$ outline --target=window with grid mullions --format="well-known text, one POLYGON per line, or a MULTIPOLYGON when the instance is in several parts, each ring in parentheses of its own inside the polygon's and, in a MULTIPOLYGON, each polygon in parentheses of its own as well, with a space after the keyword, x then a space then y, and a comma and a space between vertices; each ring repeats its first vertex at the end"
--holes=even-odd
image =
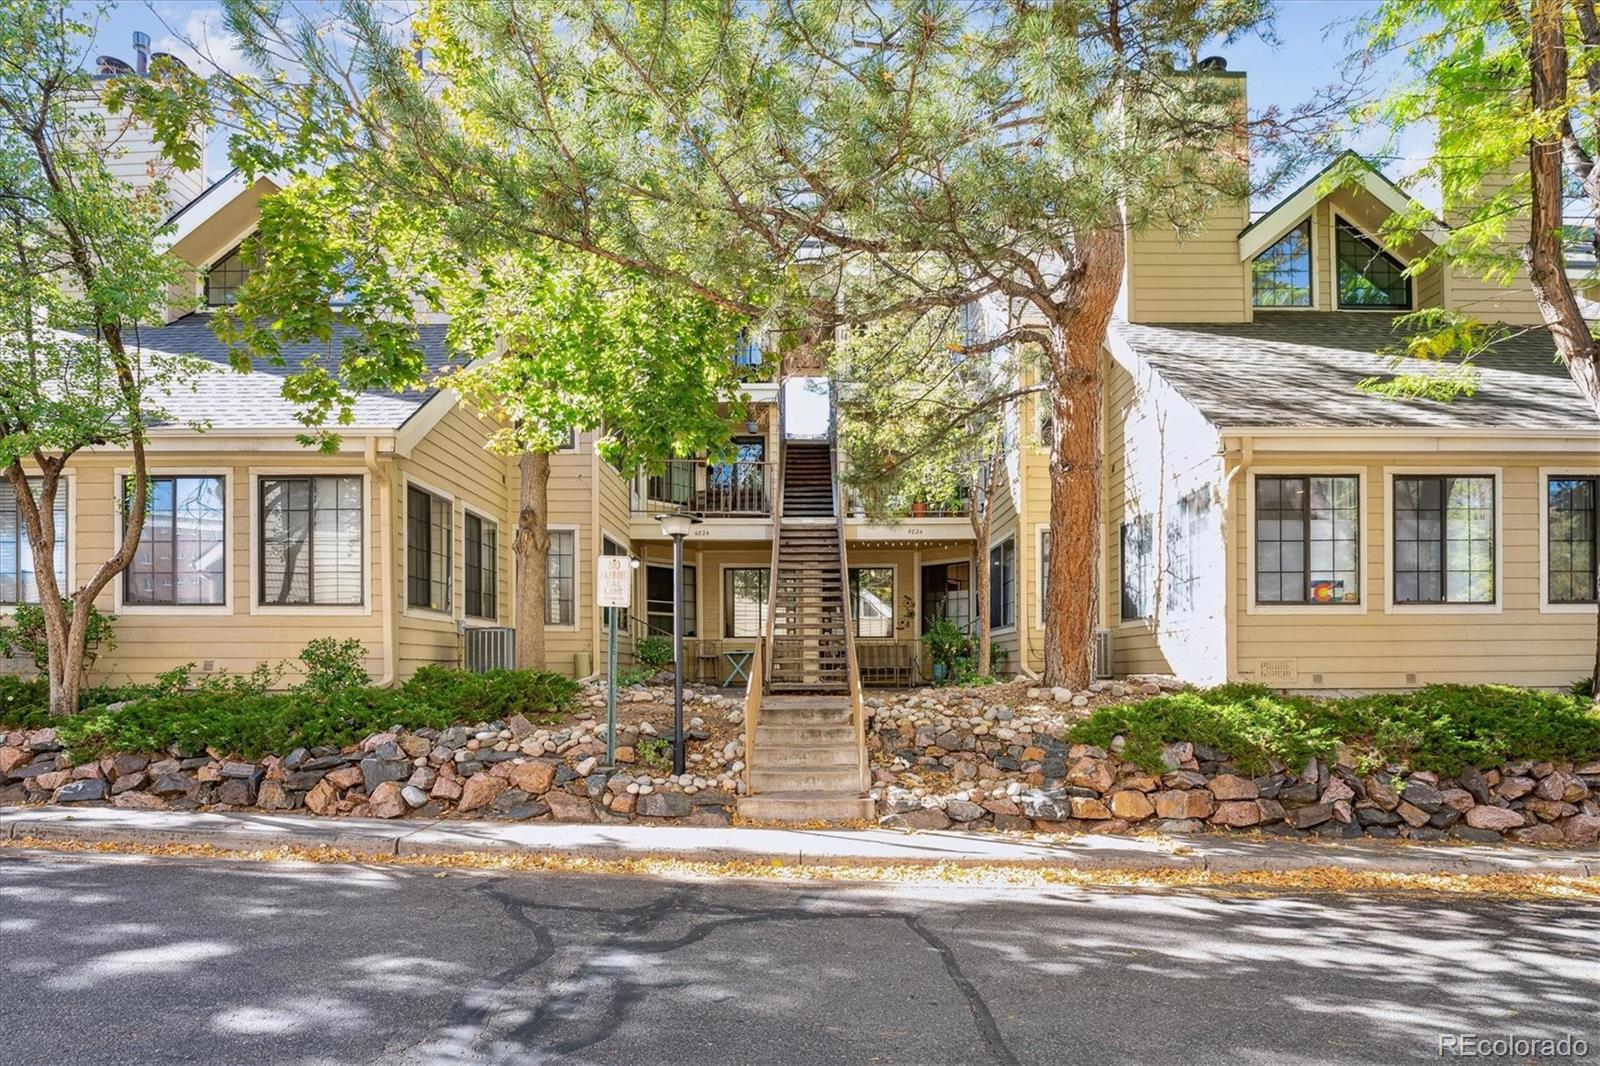
POLYGON ((464 610, 468 616, 493 620, 497 617, 497 528, 495 523, 469 512, 464 517, 464 610))
POLYGON ((1547 480, 1547 544, 1546 548, 1547 598, 1551 604, 1592 604, 1597 602, 1596 546, 1600 536, 1600 512, 1597 508, 1597 498, 1600 494, 1600 478, 1554 475, 1547 480))
POLYGON ((1405 274, 1405 265, 1347 222, 1340 220, 1337 226, 1336 247, 1338 302, 1342 309, 1408 309, 1412 306, 1411 281, 1405 274))
POLYGON ((450 608, 452 505, 450 500, 413 486, 407 490, 408 607, 447 612, 450 608))
POLYGON ((1272 476, 1256 478, 1255 548, 1257 604, 1296 604, 1319 605, 1360 603, 1360 570, 1359 479, 1355 476, 1272 476))
POLYGON ((1495 478, 1488 476, 1406 476, 1394 478, 1394 602, 1398 604, 1489 604, 1495 602, 1495 478))
POLYGON ((357 606, 363 603, 362 557, 363 553, 363 480, 358 476, 263 477, 259 483, 259 603, 275 606, 357 606))

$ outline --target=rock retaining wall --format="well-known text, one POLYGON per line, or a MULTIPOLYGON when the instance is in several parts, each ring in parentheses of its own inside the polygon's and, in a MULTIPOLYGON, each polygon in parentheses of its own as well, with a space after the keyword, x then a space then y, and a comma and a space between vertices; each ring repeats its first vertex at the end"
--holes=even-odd
MULTIPOLYGON (((442 730, 392 731, 374 735, 349 748, 304 748, 254 761, 232 760, 217 752, 174 749, 156 756, 127 753, 77 763, 52 729, 0 734, 0 804, 40 803, 63 804, 104 803, 125 809, 176 810, 251 808, 384 818, 469 816, 503 820, 620 821, 647 818, 706 825, 728 825, 741 782, 743 739, 722 739, 743 715, 733 700, 692 694, 687 704, 688 773, 677 776, 642 765, 640 750, 658 731, 647 719, 618 727, 618 769, 607 773, 600 765, 605 755, 604 727, 593 717, 563 728, 538 728, 522 717, 442 730)), ((604 708, 603 690, 588 689, 578 696, 585 709, 604 708)), ((625 694, 631 704, 659 701, 661 693, 643 688, 625 694)))
MULTIPOLYGON (((1600 838, 1600 762, 1583 765, 1523 762, 1466 771, 1453 778, 1389 767, 1362 774, 1351 752, 1297 769, 1274 765, 1266 775, 1244 775, 1225 753, 1182 742, 1165 747, 1162 772, 1150 773, 1100 748, 1066 743, 1073 707, 1080 718, 1090 703, 1119 698, 1109 685, 1085 693, 1032 689, 1018 706, 994 702, 981 690, 931 690, 874 701, 871 735, 875 789, 882 824, 912 828, 985 828, 1116 834, 1149 829, 1171 833, 1234 829, 1295 836, 1360 837, 1588 845, 1600 838)), ((1145 679, 1138 689, 1173 687, 1162 679, 1145 679)))

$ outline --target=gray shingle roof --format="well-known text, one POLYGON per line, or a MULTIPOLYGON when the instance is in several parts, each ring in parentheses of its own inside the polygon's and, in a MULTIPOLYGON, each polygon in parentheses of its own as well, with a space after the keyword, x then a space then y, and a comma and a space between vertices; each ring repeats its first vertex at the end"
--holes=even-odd
MULTIPOLYGON (((1399 339, 1392 316, 1371 312, 1257 312, 1253 323, 1150 325, 1113 321, 1112 330, 1215 424, 1221 426, 1454 429, 1531 429, 1596 431, 1600 426, 1557 358, 1552 340, 1544 329, 1533 329, 1500 343, 1475 361, 1481 374, 1475 395, 1450 401, 1398 400, 1358 393, 1356 383, 1364 378, 1395 373, 1388 360, 1376 354, 1380 348, 1397 346, 1399 339)), ((1407 358, 1400 371, 1437 369, 1438 364, 1407 358)))
MULTIPOLYGON (((298 427, 294 406, 280 394, 285 377, 298 370, 307 357, 331 365, 337 360, 342 329, 336 329, 331 348, 311 344, 285 345, 285 366, 279 367, 257 360, 253 370, 243 374, 230 369, 227 346, 214 335, 208 314, 192 314, 161 327, 141 327, 136 340, 144 349, 196 357, 216 365, 217 371, 204 374, 193 391, 179 389, 159 401, 177 423, 208 422, 213 430, 298 427)), ((428 390, 399 393, 366 393, 356 399, 352 429, 398 428, 431 394, 428 390)), ((445 324, 423 324, 418 326, 420 345, 429 375, 451 363, 445 347, 445 324)))

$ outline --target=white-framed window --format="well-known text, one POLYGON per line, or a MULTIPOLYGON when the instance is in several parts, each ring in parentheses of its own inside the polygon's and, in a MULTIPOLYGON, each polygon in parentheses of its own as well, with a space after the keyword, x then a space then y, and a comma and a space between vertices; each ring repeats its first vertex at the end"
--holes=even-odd
MULTIPOLYGON (((673 568, 669 565, 648 565, 646 569, 646 622, 649 635, 670 637, 673 632, 673 568)), ((683 603, 684 637, 697 636, 697 567, 686 563, 683 568, 683 603)))
MULTIPOLYGON (((40 600, 32 548, 14 492, 8 483, 0 486, 0 605, 13 606, 19 603, 36 603, 40 600)), ((55 549, 53 563, 58 586, 65 588, 69 550, 67 532, 69 482, 64 478, 59 481, 53 511, 55 549)), ((29 477, 28 482, 36 500, 42 488, 42 477, 29 477)))
POLYGON ((1359 475, 1285 474, 1259 474, 1255 477, 1254 534, 1254 575, 1255 603, 1265 605, 1358 605, 1362 602, 1361 571, 1361 488, 1359 475))
POLYGON ((258 603, 264 606, 361 606, 364 602, 364 481, 362 475, 261 475, 257 481, 258 534, 258 603))
POLYGON ((1544 556, 1543 563, 1544 606, 1559 609, 1580 609, 1594 606, 1600 599, 1597 577, 1597 553, 1600 549, 1600 476, 1584 473, 1540 471, 1544 498, 1542 516, 1544 556))
POLYGON ((407 607, 447 613, 451 608, 453 557, 453 504, 450 499, 415 485, 407 485, 406 517, 407 585, 407 607))
POLYGON ((770 574, 768 567, 729 567, 724 569, 724 635, 731 638, 752 638, 765 635, 770 574))
POLYGON ((464 612, 471 617, 493 620, 498 617, 498 539, 496 523, 471 511, 467 511, 464 516, 464 612))
POLYGON ((989 561, 990 573, 990 594, 989 613, 991 630, 1004 629, 1015 624, 1015 595, 1016 553, 1015 538, 1009 537, 991 548, 989 561))
POLYGON ((865 566, 849 568, 849 583, 852 617, 855 635, 864 638, 885 638, 894 636, 895 614, 895 572, 893 566, 865 566))
POLYGON ((1156 563, 1150 515, 1135 515, 1121 524, 1119 561, 1120 617, 1122 621, 1140 621, 1150 617, 1153 598, 1156 563))
MULTIPOLYGON (((133 560, 122 576, 122 604, 129 606, 224 606, 227 602, 227 494, 224 474, 149 474, 147 480, 144 522, 133 560)), ((127 502, 135 481, 132 475, 123 475, 121 498, 127 502)))
POLYGON ((1392 599, 1395 605, 1494 605, 1497 601, 1497 478, 1488 474, 1395 474, 1392 483, 1393 528, 1392 599))
POLYGON ((1253 302, 1256 308, 1309 308, 1313 306, 1313 260, 1311 219, 1307 218, 1252 260, 1253 302))
POLYGON ((577 530, 567 529, 549 529, 549 543, 547 557, 546 625, 571 627, 576 625, 577 530))
POLYGON ((1039 530, 1038 573, 1038 600, 1037 623, 1042 628, 1045 619, 1049 590, 1049 576, 1052 546, 1052 532, 1047 526, 1039 530))

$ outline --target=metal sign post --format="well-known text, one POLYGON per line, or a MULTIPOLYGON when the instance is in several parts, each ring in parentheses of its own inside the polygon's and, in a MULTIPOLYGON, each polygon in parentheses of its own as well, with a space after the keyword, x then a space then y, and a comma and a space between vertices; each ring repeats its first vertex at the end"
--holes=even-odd
POLYGON ((597 603, 609 612, 607 719, 606 746, 608 768, 615 767, 616 731, 617 661, 617 621, 619 609, 630 607, 632 578, 632 560, 627 556, 600 556, 599 563, 597 603))

